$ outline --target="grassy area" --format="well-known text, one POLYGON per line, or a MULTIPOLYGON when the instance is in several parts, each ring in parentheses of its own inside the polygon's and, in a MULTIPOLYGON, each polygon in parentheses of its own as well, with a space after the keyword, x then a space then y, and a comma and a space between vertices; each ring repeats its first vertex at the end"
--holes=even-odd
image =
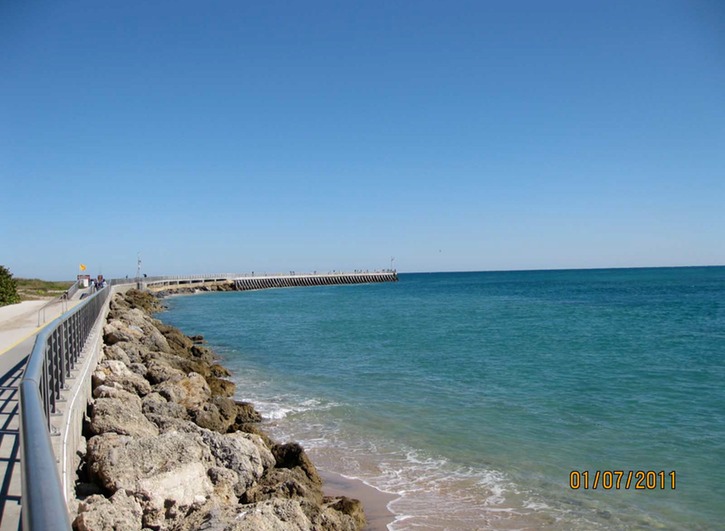
POLYGON ((17 285, 17 291, 22 300, 27 300, 50 299, 61 295, 73 285, 74 281, 48 281, 37 279, 33 279, 15 278, 17 285))

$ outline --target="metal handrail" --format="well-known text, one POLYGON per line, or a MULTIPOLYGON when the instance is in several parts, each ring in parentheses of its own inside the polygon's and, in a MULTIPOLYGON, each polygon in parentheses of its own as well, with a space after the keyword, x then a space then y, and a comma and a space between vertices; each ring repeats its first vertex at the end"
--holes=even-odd
POLYGON ((57 411, 57 403, 66 381, 79 358, 88 337, 109 296, 111 288, 106 287, 70 311, 63 314, 38 334, 19 387, 22 491, 22 526, 25 531, 54 530, 70 530, 70 522, 50 437, 52 428, 51 415, 57 411))
POLYGON ((80 285, 79 281, 77 281, 67 290, 66 295, 67 299, 71 299, 73 297, 80 287, 80 285))
POLYGON ((37 325, 40 326, 46 322, 46 310, 50 307, 57 304, 61 304, 61 313, 67 312, 68 300, 66 294, 56 297, 49 301, 40 308, 38 309, 37 320, 37 325))

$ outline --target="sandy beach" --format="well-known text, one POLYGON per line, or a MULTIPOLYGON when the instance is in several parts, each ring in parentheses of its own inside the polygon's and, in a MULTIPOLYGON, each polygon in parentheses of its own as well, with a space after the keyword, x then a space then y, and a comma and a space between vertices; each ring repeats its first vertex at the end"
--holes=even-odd
POLYGON ((367 525, 363 530, 368 531, 386 531, 389 524, 394 521, 394 515, 387 507, 389 503, 397 499, 396 495, 383 492, 357 479, 349 478, 333 472, 317 470, 324 482, 323 489, 327 496, 344 496, 360 500, 362 502, 367 520, 367 525))

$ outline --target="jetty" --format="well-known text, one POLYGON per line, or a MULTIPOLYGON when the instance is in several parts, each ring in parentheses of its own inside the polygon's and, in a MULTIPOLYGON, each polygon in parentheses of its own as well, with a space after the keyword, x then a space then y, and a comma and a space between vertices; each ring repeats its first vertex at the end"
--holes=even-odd
POLYGON ((0 434, 3 457, 0 472, 3 476, 0 492, 0 528, 32 531, 54 529, 71 530, 69 505, 74 499, 76 453, 91 390, 90 378, 103 350, 103 329, 112 293, 132 288, 174 292, 213 291, 209 286, 223 287, 223 291, 241 291, 280 288, 390 282, 399 280, 395 269, 385 271, 341 273, 238 274, 144 277, 112 279, 101 289, 85 288, 77 284, 60 300, 53 303, 61 310, 55 315, 38 314, 37 328, 23 332, 23 339, 12 344, 0 344, 0 388, 3 394, 3 424, 0 434))
MULTIPOLYGON (((158 291, 163 289, 200 288, 222 284, 228 285, 230 290, 241 291, 277 288, 322 286, 352 284, 394 282, 398 280, 397 272, 393 269, 384 271, 364 272, 299 273, 291 272, 287 274, 246 274, 200 275, 180 277, 145 277, 138 279, 139 287, 153 291, 158 291)), ((111 282, 118 283, 118 279, 111 282)))

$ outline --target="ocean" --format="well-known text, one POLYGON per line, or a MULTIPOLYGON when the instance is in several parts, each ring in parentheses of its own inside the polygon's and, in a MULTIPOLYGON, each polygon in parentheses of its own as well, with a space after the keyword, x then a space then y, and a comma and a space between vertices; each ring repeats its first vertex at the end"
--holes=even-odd
POLYGON ((320 469, 336 472, 398 496, 389 506, 396 519, 389 529, 723 529, 725 509, 725 267, 402 274, 398 283, 276 289, 251 292, 210 293, 167 298, 168 311, 158 317, 190 334, 201 333, 234 374, 238 399, 252 401, 266 418, 264 428, 280 440, 299 440, 320 469))

